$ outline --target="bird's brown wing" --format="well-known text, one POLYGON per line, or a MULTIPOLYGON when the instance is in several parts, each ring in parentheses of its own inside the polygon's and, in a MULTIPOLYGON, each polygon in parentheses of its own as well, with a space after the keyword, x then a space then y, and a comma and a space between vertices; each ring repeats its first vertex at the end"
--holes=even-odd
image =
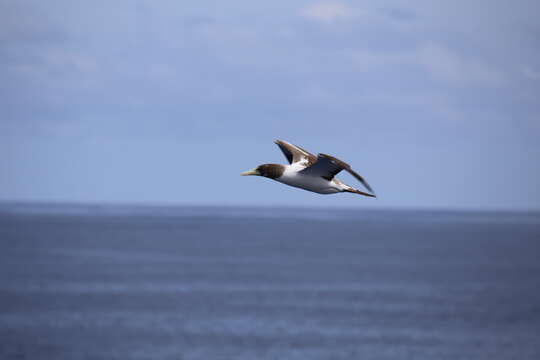
POLYGON ((362 185, 372 193, 374 193, 371 187, 364 178, 354 171, 350 166, 350 165, 332 156, 325 154, 318 154, 317 161, 312 165, 301 171, 302 173, 311 175, 316 176, 320 176, 330 181, 331 179, 341 171, 344 170, 348 172, 358 180, 362 183, 362 185))
POLYGON ((276 140, 275 142, 279 147, 289 162, 290 164, 298 162, 305 162, 305 165, 308 166, 315 163, 317 160, 316 156, 303 149, 299 147, 282 140, 276 140))

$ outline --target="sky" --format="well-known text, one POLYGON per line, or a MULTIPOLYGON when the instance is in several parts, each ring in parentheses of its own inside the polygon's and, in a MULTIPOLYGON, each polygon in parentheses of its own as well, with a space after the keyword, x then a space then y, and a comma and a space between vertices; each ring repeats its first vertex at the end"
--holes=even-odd
MULTIPOLYGON (((8 0, 0 2, 0 201, 34 201, 155 204, 233 205, 517 210, 540 209, 540 26, 538 1, 425 1, 220 1, 70 1, 8 0), (352 194, 317 195, 257 177, 239 177, 239 173, 263 163, 285 163, 285 159, 273 142, 276 138, 286 140, 310 151, 331 154, 347 162, 370 182, 379 197, 375 200, 352 194)), ((339 174, 343 181, 359 186, 351 176, 339 174)))

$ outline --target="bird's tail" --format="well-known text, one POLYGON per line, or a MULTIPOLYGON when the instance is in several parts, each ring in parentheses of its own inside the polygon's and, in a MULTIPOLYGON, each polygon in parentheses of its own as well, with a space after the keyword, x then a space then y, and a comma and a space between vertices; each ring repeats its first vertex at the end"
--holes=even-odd
POLYGON ((360 191, 360 190, 355 189, 351 187, 343 190, 344 192, 348 192, 363 195, 368 197, 372 197, 376 198, 377 197, 373 194, 368 193, 360 191))

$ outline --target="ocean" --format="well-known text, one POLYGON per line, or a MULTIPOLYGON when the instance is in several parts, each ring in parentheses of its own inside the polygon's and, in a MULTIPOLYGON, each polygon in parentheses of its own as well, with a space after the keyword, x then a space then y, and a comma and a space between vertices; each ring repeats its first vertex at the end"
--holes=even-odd
POLYGON ((22 204, 1 204, 0 208, 0 359, 78 360, 87 359, 173 359, 180 360, 245 359, 439 359, 540 359, 540 213, 536 213, 276 208, 220 207, 156 207, 22 204))

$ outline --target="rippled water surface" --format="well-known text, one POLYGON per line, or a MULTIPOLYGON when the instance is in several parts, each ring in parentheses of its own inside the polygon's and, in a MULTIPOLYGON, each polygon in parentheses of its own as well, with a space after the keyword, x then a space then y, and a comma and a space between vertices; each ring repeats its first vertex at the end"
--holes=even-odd
POLYGON ((0 210, 0 359, 421 359, 540 359, 540 214, 529 213, 494 213, 322 210, 307 209, 189 208, 152 208, 27 205, 1 205, 0 210))

